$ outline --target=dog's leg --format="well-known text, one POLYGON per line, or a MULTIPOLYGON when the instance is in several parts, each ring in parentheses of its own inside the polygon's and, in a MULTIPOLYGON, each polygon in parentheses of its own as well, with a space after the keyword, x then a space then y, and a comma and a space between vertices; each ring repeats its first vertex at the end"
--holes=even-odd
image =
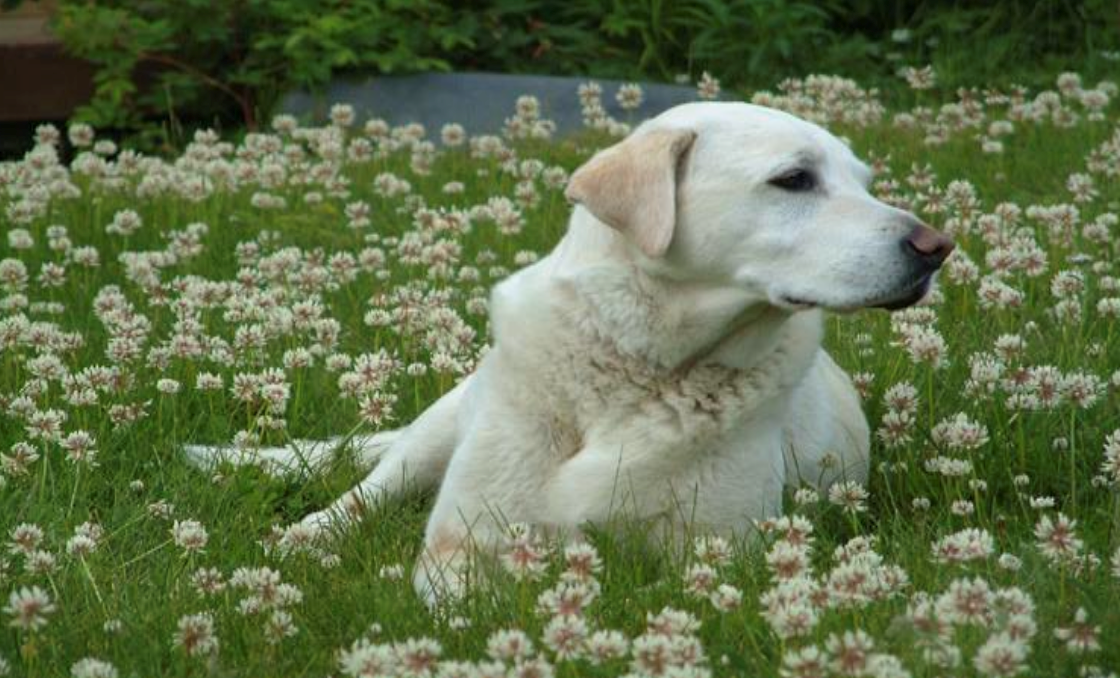
POLYGON ((651 493, 663 498, 666 480, 675 476, 679 465, 671 454, 661 454, 665 451, 638 443, 624 450, 622 446, 595 444, 589 445, 561 464, 548 484, 550 511, 559 523, 577 525, 584 522, 597 522, 623 515, 640 517, 654 507, 641 505, 657 484, 658 491, 651 493))
POLYGON ((756 427, 752 430, 736 430, 699 449, 642 440, 635 435, 633 444, 591 443, 559 466, 545 488, 550 516, 560 524, 577 525, 587 522, 604 522, 619 517, 647 518, 664 515, 677 527, 687 527, 694 522, 703 529, 732 529, 743 524, 745 518, 757 519, 780 514, 785 467, 782 455, 780 426, 756 427))
MULTIPOLYGON (((503 511, 511 509, 509 494, 515 495, 527 488, 524 479, 515 478, 534 466, 514 442, 516 437, 477 435, 478 426, 470 426, 454 454, 426 528, 423 549, 414 574, 414 586, 418 595, 432 608, 442 601, 459 598, 466 590, 472 564, 478 551, 496 552, 501 540, 501 523, 503 511), (492 498, 502 504, 498 508, 487 504, 492 498)), ((519 506, 513 509, 516 519, 521 517, 519 506)), ((524 498, 513 498, 513 504, 523 504, 524 498)))
POLYGON ((505 547, 509 523, 541 524, 550 522, 542 488, 556 462, 555 440, 537 403, 506 374, 499 378, 484 365, 476 375, 478 388, 470 393, 463 408, 459 440, 443 479, 425 531, 424 547, 415 571, 414 584, 418 594, 431 605, 460 595, 480 572, 476 565, 502 553, 505 547))
POLYGON ((336 437, 321 441, 299 440, 286 447, 272 447, 241 450, 232 447, 192 445, 182 446, 188 463, 204 470, 212 470, 223 463, 239 466, 254 465, 259 466, 271 475, 280 476, 291 474, 314 474, 326 466, 341 448, 347 447, 355 452, 358 465, 370 469, 400 438, 407 429, 398 429, 348 437, 336 437))
POLYGON ((374 453, 381 461, 364 480, 327 508, 309 515, 302 520, 303 524, 317 530, 325 528, 341 526, 358 517, 366 505, 377 503, 402 493, 408 489, 426 489, 437 484, 442 476, 455 447, 461 404, 472 377, 468 377, 425 411, 409 426, 396 432, 384 454, 374 453))
POLYGON ((471 575, 472 560, 482 544, 496 546, 501 536, 489 526, 481 526, 481 533, 474 531, 464 523, 440 525, 434 528, 429 522, 429 529, 413 577, 414 588, 417 594, 431 609, 443 603, 460 599, 466 592, 470 583, 467 578, 471 575))
POLYGON ((837 481, 852 480, 863 483, 868 479, 870 437, 869 428, 856 391, 847 375, 825 352, 821 351, 813 367, 792 395, 790 413, 796 413, 786 424, 787 485, 797 487, 804 483, 823 491, 837 481))

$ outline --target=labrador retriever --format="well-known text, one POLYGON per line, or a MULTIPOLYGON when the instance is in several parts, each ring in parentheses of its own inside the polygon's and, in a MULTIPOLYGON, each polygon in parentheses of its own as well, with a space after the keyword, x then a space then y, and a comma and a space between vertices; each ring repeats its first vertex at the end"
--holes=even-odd
MULTIPOLYGON (((870 170, 835 135, 786 113, 743 103, 696 103, 678 106, 640 125, 628 138, 596 154, 572 175, 565 195, 575 204, 566 235, 549 255, 498 284, 491 298, 492 347, 473 373, 403 429, 353 439, 361 459, 376 467, 361 483, 330 507, 307 517, 303 524, 318 531, 356 518, 366 504, 387 499, 408 488, 439 488, 415 577, 416 590, 431 603, 463 590, 473 553, 500 548, 508 521, 572 530, 622 514, 729 535, 748 534, 756 520, 781 513, 783 486, 808 484, 822 489, 841 479, 865 481, 869 463, 869 429, 851 381, 822 348, 823 311, 905 307, 922 299, 954 243, 910 214, 869 195, 870 170)), ((302 463, 318 463, 336 446, 331 441, 297 451, 302 463)), ((293 449, 259 452, 281 465, 292 461, 293 449)), ((219 458, 213 448, 191 448, 195 461, 219 458)))

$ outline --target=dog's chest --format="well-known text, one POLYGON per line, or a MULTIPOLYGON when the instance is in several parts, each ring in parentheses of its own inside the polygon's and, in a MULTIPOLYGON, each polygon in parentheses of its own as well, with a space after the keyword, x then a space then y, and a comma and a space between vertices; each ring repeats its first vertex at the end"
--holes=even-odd
POLYGON ((638 433, 642 439, 654 439, 667 444, 698 444, 723 434, 749 420, 761 405, 777 393, 781 379, 780 360, 767 362, 750 369, 737 369, 714 363, 702 363, 683 370, 670 370, 656 367, 647 362, 598 347, 571 357, 571 376, 568 391, 576 430, 621 437, 638 433))

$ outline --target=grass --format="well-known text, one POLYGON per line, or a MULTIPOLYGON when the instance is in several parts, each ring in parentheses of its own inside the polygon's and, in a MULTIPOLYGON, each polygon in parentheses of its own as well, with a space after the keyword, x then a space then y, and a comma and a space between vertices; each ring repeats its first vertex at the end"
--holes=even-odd
MULTIPOLYGON (((537 599, 563 569, 555 555, 542 581, 515 581, 506 575, 444 614, 431 615, 407 584, 432 498, 421 494, 371 509, 360 524, 326 546, 338 559, 332 568, 305 552, 284 558, 261 547, 275 525, 285 526, 334 499, 363 476, 345 456, 313 480, 277 479, 251 468, 225 469, 213 479, 186 464, 178 449, 185 442, 221 442, 255 426, 262 408, 239 403, 229 392, 233 374, 281 366, 284 351, 316 344, 311 332, 278 332, 232 367, 200 359, 171 358, 162 368, 143 358, 120 364, 125 383, 88 406, 69 405, 57 377, 34 400, 36 409, 66 411, 65 431, 86 430, 97 440, 97 466, 71 461, 55 442, 32 441, 41 456, 22 476, 8 473, 0 487, 0 535, 26 522, 40 526, 55 566, 35 574, 14 548, 0 553, 0 603, 18 588, 37 584, 57 606, 39 630, 20 629, 0 612, 0 665, 16 676, 63 676, 84 656, 112 662, 122 676, 337 676, 338 653, 378 624, 377 643, 425 636, 439 640, 445 659, 481 660, 494 630, 521 628, 543 649, 541 634, 549 620, 536 613, 537 599), (289 609, 299 633, 270 644, 263 627, 267 615, 241 614, 242 589, 202 597, 189 580, 198 568, 270 567, 303 593, 289 609), (211 612, 221 648, 211 657, 190 657, 172 642, 182 615, 211 612), (190 553, 174 544, 170 528, 173 520, 200 520, 209 535, 204 551, 190 553), (81 557, 66 553, 66 541, 88 520, 104 528, 96 550, 81 557), (110 405, 143 402, 145 415, 126 427, 111 423, 110 405), (213 393, 194 389, 200 372, 220 374, 227 388, 213 393), (176 379, 180 393, 160 393, 158 379, 176 379), (174 506, 168 518, 152 515, 156 501, 174 506), (404 580, 383 576, 382 568, 401 564, 404 580)), ((824 500, 795 508, 814 524, 813 568, 828 573, 834 548, 861 534, 876 537, 875 550, 907 572, 911 583, 900 596, 825 613, 806 639, 781 641, 760 614, 760 596, 774 584, 764 559, 766 544, 739 544, 732 562, 720 568, 720 580, 742 590, 742 606, 727 613, 683 591, 684 560, 645 542, 640 524, 595 530, 591 539, 602 557, 601 594, 586 613, 592 627, 641 635, 649 614, 668 606, 695 614, 709 670, 716 675, 777 676, 785 652, 858 627, 874 639, 876 651, 895 654, 914 676, 977 674, 971 658, 989 635, 983 625, 963 625, 951 640, 962 652, 961 668, 946 673, 925 660, 904 614, 919 590, 938 596, 960 577, 980 577, 995 587, 1019 587, 1034 599, 1037 627, 1023 676, 1073 675, 1083 665, 1120 670, 1120 581, 1107 562, 1120 544, 1120 502, 1115 484, 1097 483, 1105 437, 1120 426, 1117 381, 1087 410, 1065 404, 1038 412, 1011 411, 1002 391, 987 399, 966 394, 970 355, 990 349, 1001 334, 1021 334, 1027 347, 1015 366, 1053 365, 1064 373, 1088 372, 1106 383, 1120 366, 1120 328, 1095 310, 1098 300, 1115 295, 1101 281, 1118 273, 1116 239, 1096 244, 1077 233, 1069 246, 1051 238, 1036 220, 1022 219, 1049 257, 1046 273, 1032 279, 1016 273, 1005 278, 1026 295, 1021 308, 981 310, 975 284, 944 283, 934 325, 946 340, 948 365, 938 370, 909 358, 887 313, 871 311, 829 320, 828 349, 849 372, 874 375, 864 407, 874 429, 888 410, 882 394, 899 381, 913 383, 920 397, 912 443, 890 449, 876 439, 868 510, 852 514, 824 500), (1079 570, 1043 557, 1033 532, 1041 514, 1076 518, 1076 534, 1103 563, 1079 570), (937 564, 930 543, 969 526, 990 532, 998 551, 1021 558, 1019 570, 1001 568, 994 555, 966 565, 937 564), (947 450, 930 439, 934 425, 961 411, 985 426, 991 440, 973 452, 947 450), (1063 322, 1052 315, 1051 277, 1064 268, 1083 272, 1080 322, 1063 322), (1077 655, 1064 647, 1053 631, 1070 625, 1079 606, 1099 629, 1101 650, 1077 655), (970 459, 975 470, 962 479, 924 471, 923 462, 936 452, 970 459), (1053 510, 1032 509, 1028 497, 1055 497, 1053 510), (954 515, 952 503, 964 499, 975 502, 972 515, 954 515), (1069 261, 1074 252, 1088 254, 1100 269, 1069 261), (987 490, 970 489, 968 480, 985 480, 987 490), (913 507, 917 498, 929 498, 928 511, 913 507), (1069 448, 1056 451, 1054 439, 1065 437, 1069 448)), ((351 196, 304 202, 307 186, 284 184, 270 192, 288 200, 285 209, 259 209, 250 203, 256 187, 222 190, 196 203, 170 194, 138 199, 131 191, 139 176, 125 177, 122 188, 96 187, 88 176, 73 175, 82 197, 55 200, 26 225, 1 215, 2 230, 27 229, 35 244, 27 250, 0 241, 0 259, 20 259, 33 276, 23 293, 33 302, 57 302, 59 311, 18 309, 9 298, 1 318, 22 313, 82 338, 78 349, 57 353, 67 373, 114 362, 105 354, 111 334, 94 309, 98 292, 115 285, 151 326, 142 356, 177 333, 175 311, 125 270, 122 253, 165 251, 170 232, 198 222, 208 225, 198 255, 160 263, 156 275, 171 300, 187 276, 229 281, 239 274, 238 245, 256 240, 267 254, 294 246, 303 260, 380 245, 389 257, 380 272, 362 271, 351 282, 317 286, 324 314, 341 324, 336 352, 354 356, 384 348, 408 363, 431 363, 422 335, 363 323, 373 297, 404 285, 450 292, 450 304, 478 334, 465 360, 484 343, 486 318, 466 309, 502 273, 483 263, 479 283, 430 279, 425 266, 404 264, 383 241, 416 230, 404 198, 375 194, 373 178, 386 171, 405 178, 429 206, 467 207, 514 194, 517 182, 492 159, 471 159, 464 151, 441 152, 428 176, 411 171, 407 150, 364 163, 341 163, 351 196), (67 263, 65 282, 52 288, 34 279, 45 262, 68 262, 68 255, 48 248, 47 228, 62 224, 74 246, 96 247, 102 261, 96 268, 67 263), (107 235, 105 227, 124 209, 136 210, 144 224, 130 236, 107 235), (345 203, 360 199, 369 203, 371 227, 348 229, 345 203), (462 194, 443 193, 448 181, 464 182, 462 194)), ((1086 154, 1113 135, 1114 105, 1105 120, 1061 128, 1049 123, 1017 123, 1001 154, 982 153, 974 130, 957 130, 945 146, 927 147, 920 132, 881 123, 838 129, 861 155, 882 157, 902 187, 913 163, 931 165, 942 188, 954 179, 972 182, 984 213, 1009 200, 1025 207, 1070 202, 1067 175, 1085 171, 1086 154)), ((291 395, 282 414, 287 426, 266 439, 319 438, 352 430, 360 421, 356 401, 339 396, 338 373, 325 369, 321 356, 310 368, 284 370, 291 395)), ((541 202, 525 211, 522 232, 506 236, 482 218, 462 238, 456 270, 492 253, 497 265, 513 270, 518 251, 545 253, 563 233, 568 208, 560 192, 536 181, 541 202)), ((25 342, 0 348, 0 451, 30 437, 10 404, 32 381, 34 351, 25 342)), ((408 422, 453 384, 454 376, 430 370, 421 377, 396 372, 384 390, 397 395, 394 422, 408 422)), ((571 170, 608 138, 591 133, 567 141, 512 141, 517 155, 571 170)), ((557 661, 545 650, 558 676, 619 675, 631 669, 627 658, 596 666, 585 660, 557 661)), ((1116 178, 1096 174, 1097 198, 1079 206, 1084 223, 1120 203, 1116 178)), ((232 341, 240 325, 215 306, 198 314, 206 334, 232 341)), ((308 294, 289 281, 255 283, 283 307, 308 294)), ((958 235, 958 245, 987 273, 984 241, 976 231, 958 235)), ((23 170, 0 170, 0 190, 23 170)), ((986 120, 1004 118, 1005 107, 986 108, 986 120)))

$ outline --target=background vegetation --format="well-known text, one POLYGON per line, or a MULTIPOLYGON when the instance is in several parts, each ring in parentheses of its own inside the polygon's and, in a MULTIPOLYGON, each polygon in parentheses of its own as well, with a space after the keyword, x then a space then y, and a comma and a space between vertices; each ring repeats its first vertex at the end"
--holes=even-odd
POLYGON ((900 65, 934 65, 942 88, 1010 80, 1038 88, 1057 71, 1074 69, 1090 78, 1114 70, 1120 47, 1120 8, 1111 0, 1002 0, 998 1, 864 0, 365 0, 143 0, 63 0, 54 26, 69 51, 96 64, 96 95, 76 116, 101 128, 140 130, 164 139, 166 131, 144 123, 155 119, 174 128, 183 120, 242 125, 253 130, 287 89, 322 87, 334 74, 352 72, 402 73, 429 70, 483 70, 662 80, 691 79, 707 69, 731 91, 768 87, 782 79, 815 72, 851 76, 868 85, 893 87, 900 65))

